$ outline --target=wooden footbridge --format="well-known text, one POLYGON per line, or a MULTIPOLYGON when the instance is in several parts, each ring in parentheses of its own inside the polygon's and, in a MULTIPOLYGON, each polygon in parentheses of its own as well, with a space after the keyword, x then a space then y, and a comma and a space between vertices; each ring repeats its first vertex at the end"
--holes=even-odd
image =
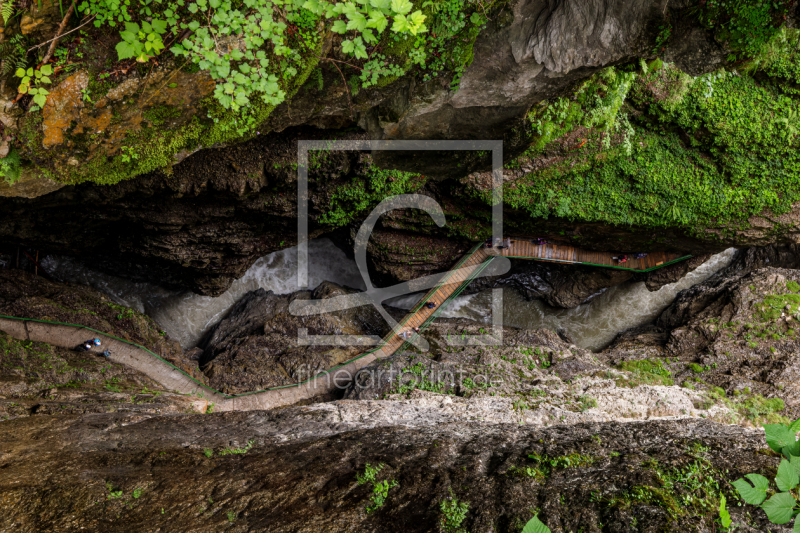
POLYGON ((587 251, 563 244, 537 245, 529 239, 511 237, 511 246, 506 248, 488 247, 482 244, 475 246, 452 267, 435 286, 428 291, 393 330, 374 348, 337 367, 331 369, 303 382, 234 396, 221 393, 201 383, 144 347, 99 331, 80 325, 6 316, 0 316, 0 329, 16 339, 43 342, 66 348, 72 348, 85 341, 87 336, 103 338, 103 349, 111 348, 111 361, 132 367, 160 383, 166 388, 182 393, 195 395, 203 399, 198 410, 205 410, 204 406, 213 403, 216 411, 270 409, 290 405, 313 398, 328 397, 349 384, 360 369, 377 359, 385 358, 405 349, 436 317, 455 298, 498 256, 572 264, 580 264, 643 272, 654 270, 692 257, 657 252, 640 259, 633 259, 631 254, 627 262, 621 264, 613 258, 619 254, 587 251))
POLYGON ((633 254, 628 254, 626 262, 620 262, 621 253, 599 252, 581 249, 570 245, 553 243, 539 244, 529 238, 509 237, 510 246, 487 246, 483 244, 475 246, 449 271, 447 275, 420 300, 393 331, 383 339, 381 345, 382 357, 387 357, 405 348, 416 334, 420 334, 451 301, 456 297, 486 268, 495 256, 560 263, 603 267, 638 272, 648 272, 692 257, 662 252, 647 253, 643 258, 633 258, 633 254), (425 306, 429 302, 436 304, 432 309, 425 306))

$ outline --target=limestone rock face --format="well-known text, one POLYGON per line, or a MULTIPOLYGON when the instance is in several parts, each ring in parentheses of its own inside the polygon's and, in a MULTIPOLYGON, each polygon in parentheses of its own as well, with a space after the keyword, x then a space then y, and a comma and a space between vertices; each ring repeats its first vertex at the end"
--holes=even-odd
MULTIPOLYGON (((338 402, 322 409, 315 405, 275 411, 150 417, 117 413, 70 417, 38 417, 3 422, 0 482, 9 509, 0 518, 1 528, 25 531, 53 531, 76 528, 131 532, 155 527, 215 532, 232 527, 255 531, 319 532, 322 523, 326 531, 404 532, 419 533, 437 530, 443 516, 438 507, 451 493, 470 506, 463 525, 471 531, 491 531, 496 524, 525 524, 534 508, 553 531, 590 530, 600 521, 611 531, 635 531, 630 525, 635 519, 639 530, 683 531, 689 522, 710 531, 717 513, 707 511, 716 500, 691 506, 679 505, 682 496, 696 496, 688 485, 679 482, 665 492, 656 467, 685 472, 697 461, 703 469, 703 482, 722 483, 749 473, 774 471, 776 460, 763 453, 764 433, 698 419, 628 423, 589 423, 538 428, 473 420, 431 424, 431 418, 416 415, 413 404, 394 411, 396 419, 386 418, 374 402, 338 402), (376 481, 396 480, 383 506, 367 515, 372 488, 355 482, 369 464, 385 463, 376 481), (672 498, 684 521, 674 521, 660 500, 635 501, 624 508, 609 507, 604 500, 622 496, 636 487, 651 487, 662 498, 672 498), (536 454, 550 458, 584 457, 569 467, 556 466, 536 480, 515 471, 537 466, 528 456, 536 454), (220 455, 227 448, 248 448, 245 454, 220 455), (122 491, 122 498, 109 499, 110 491, 122 491)), ((738 530, 750 533, 771 528, 762 512, 747 518, 745 507, 730 506, 733 521, 752 524, 738 530)))

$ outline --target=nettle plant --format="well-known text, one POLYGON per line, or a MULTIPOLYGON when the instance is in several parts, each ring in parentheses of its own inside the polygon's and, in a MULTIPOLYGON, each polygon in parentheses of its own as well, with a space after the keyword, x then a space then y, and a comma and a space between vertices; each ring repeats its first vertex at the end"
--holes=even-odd
MULTIPOLYGON (((743 500, 748 504, 760 506, 765 512, 772 523, 779 524, 787 524, 800 513, 800 501, 798 501, 798 493, 800 482, 800 443, 795 436, 800 429, 800 418, 788 426, 781 424, 774 424, 764 425, 767 444, 774 451, 783 455, 775 479, 776 490, 767 500, 767 495, 770 490, 770 484, 768 479, 758 474, 749 474, 733 483, 743 500)), ((793 533, 800 533, 800 519, 795 519, 793 533)))

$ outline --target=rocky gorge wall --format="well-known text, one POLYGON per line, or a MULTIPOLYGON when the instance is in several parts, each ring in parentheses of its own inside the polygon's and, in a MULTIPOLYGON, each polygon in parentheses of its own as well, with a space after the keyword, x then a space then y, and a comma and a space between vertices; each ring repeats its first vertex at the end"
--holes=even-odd
MULTIPOLYGON (((21 158, 24 179, 0 190, 0 240, 12 254, 17 244, 48 253, 80 255, 112 273, 189 288, 201 294, 220 294, 260 256, 295 244, 295 172, 297 139, 500 139, 504 140, 507 231, 540 235, 591 248, 627 252, 657 249, 702 255, 737 246, 795 243, 798 233, 794 211, 793 122, 780 114, 792 106, 796 56, 791 50, 797 8, 791 2, 773 14, 758 46, 732 40, 726 29, 740 15, 720 13, 715 27, 707 13, 690 2, 530 2, 493 4, 484 25, 462 27, 475 35, 470 58, 452 91, 447 69, 425 74, 414 67, 375 86, 357 88, 343 83, 334 63, 346 59, 336 35, 320 40, 321 60, 291 82, 286 102, 254 111, 258 120, 245 134, 229 127, 236 115, 208 108, 206 73, 173 70, 167 84, 163 64, 147 75, 138 67, 110 69, 99 65, 114 58, 84 40, 64 42, 68 52, 64 70, 87 67, 67 76, 54 76, 52 96, 41 112, 25 110, 30 100, 11 101, 11 77, 4 80, 6 146, 21 158), (773 162, 785 169, 773 179, 764 178, 773 162), (32 178, 36 165, 56 181, 32 178), (743 132, 731 136, 723 122, 743 132), (91 55, 92 61, 78 61, 78 53, 91 55)), ((375 153, 371 157, 340 154, 320 157, 312 173, 312 237, 340 230, 345 247, 359 221, 387 194, 419 192, 433 196, 445 207, 450 226, 442 231, 414 212, 386 215, 369 246, 375 276, 389 283, 447 268, 468 246, 488 233, 487 155, 375 153)), ((49 26, 41 22, 28 38, 42 36, 49 26)), ((17 34, 13 25, 3 34, 5 40, 17 34)), ((430 20, 446 21, 446 15, 431 13, 430 20)))

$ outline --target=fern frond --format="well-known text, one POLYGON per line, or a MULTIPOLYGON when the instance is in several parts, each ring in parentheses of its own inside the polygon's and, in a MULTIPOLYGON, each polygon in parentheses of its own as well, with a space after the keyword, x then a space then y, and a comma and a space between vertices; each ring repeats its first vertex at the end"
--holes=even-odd
POLYGON ((4 24, 8 22, 11 18, 13 14, 15 0, 0 0, 0 15, 4 19, 4 24))

